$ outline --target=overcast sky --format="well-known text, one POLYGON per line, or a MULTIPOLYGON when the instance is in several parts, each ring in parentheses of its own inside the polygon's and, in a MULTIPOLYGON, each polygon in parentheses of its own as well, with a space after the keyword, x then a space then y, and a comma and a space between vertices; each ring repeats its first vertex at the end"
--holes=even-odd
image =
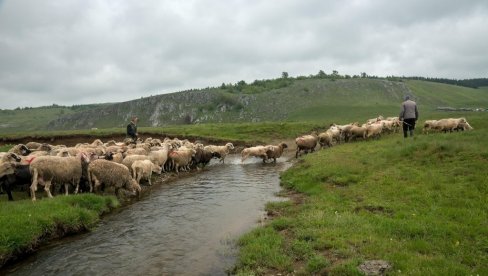
POLYGON ((316 74, 320 70, 330 73, 335 70, 342 74, 358 75, 362 72, 379 76, 394 75, 460 78, 488 77, 488 1, 430 0, 393 1, 389 0, 368 1, 282 0, 226 0, 176 1, 156 0, 133 1, 85 0, 0 0, 0 109, 57 104, 66 105, 125 101, 146 96, 236 82, 279 77, 283 71, 292 76, 316 74))

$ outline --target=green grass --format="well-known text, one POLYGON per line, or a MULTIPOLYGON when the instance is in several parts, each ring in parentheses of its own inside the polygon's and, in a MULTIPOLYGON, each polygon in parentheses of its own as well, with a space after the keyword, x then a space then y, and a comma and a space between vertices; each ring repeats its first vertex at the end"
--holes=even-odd
MULTIPOLYGON (((229 140, 253 143, 258 142, 268 141, 276 139, 288 139, 296 137, 301 134, 310 132, 313 129, 322 129, 326 128, 327 124, 318 122, 265 122, 261 123, 230 123, 212 124, 182 125, 163 127, 138 127, 139 134, 148 135, 164 135, 186 137, 191 137, 224 141, 229 140)), ((121 128, 110 128, 108 129, 85 130, 49 131, 38 131, 26 133, 16 133, 3 135, 3 139, 15 139, 30 138, 35 139, 55 137, 60 138, 81 135, 95 138, 100 137, 108 137, 116 135, 125 135, 125 129, 121 128)), ((7 150, 11 147, 6 147, 7 150)))
POLYGON ((437 275, 488 275, 488 269, 488 156, 488 148, 486 143, 488 134, 488 114, 474 114, 467 118, 475 128, 473 132, 421 135, 405 140, 399 135, 393 135, 374 141, 349 143, 308 155, 282 175, 282 185, 285 189, 294 191, 303 197, 303 203, 297 204, 290 201, 268 204, 266 209, 276 216, 270 223, 243 236, 238 243, 241 247, 236 272, 240 274, 253 273, 257 274, 280 273, 312 274, 351 275, 359 274, 357 266, 366 260, 383 259, 393 264, 390 274, 437 275))
POLYGON ((30 199, 24 200, 20 200, 12 202, 0 201, 0 266, 8 259, 17 254, 28 252, 36 248, 39 244, 48 239, 60 235, 79 232, 91 228, 98 222, 100 215, 108 211, 112 208, 117 207, 119 203, 115 197, 107 196, 100 196, 92 194, 85 194, 81 195, 59 196, 51 199, 44 199, 32 203, 30 199))
POLYGON ((64 107, 50 107, 21 110, 0 110, 0 134, 27 133, 46 130, 87 129, 95 128, 106 129, 115 127, 121 130, 128 122, 128 118, 134 114, 139 116, 139 126, 171 126, 190 123, 199 124, 262 122, 294 122, 313 121, 321 123, 327 121, 361 121, 381 114, 385 116, 397 116, 404 95, 412 94, 418 103, 421 116, 429 116, 436 113, 436 108, 442 106, 476 108, 488 108, 488 88, 475 89, 425 81, 406 80, 401 82, 381 79, 356 79, 338 79, 334 82, 329 79, 297 79, 285 85, 279 85, 283 80, 273 80, 261 82, 265 86, 257 85, 248 86, 254 91, 245 91, 230 93, 218 88, 209 88, 136 99, 121 103, 81 106, 76 109, 64 107))

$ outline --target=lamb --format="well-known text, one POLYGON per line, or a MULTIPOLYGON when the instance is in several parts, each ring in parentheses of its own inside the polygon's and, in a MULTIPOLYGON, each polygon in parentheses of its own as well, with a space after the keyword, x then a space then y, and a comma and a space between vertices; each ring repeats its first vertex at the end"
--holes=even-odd
POLYGON ((32 175, 31 194, 32 200, 35 201, 36 199, 35 193, 37 189, 38 184, 44 185, 44 189, 49 197, 52 198, 52 195, 50 191, 50 187, 52 182, 66 185, 65 186, 65 194, 68 195, 68 186, 70 182, 75 187, 75 193, 77 193, 79 188, 79 183, 82 176, 82 162, 90 163, 88 156, 84 153, 80 153, 78 156, 74 157, 41 156, 35 158, 30 165, 30 171, 32 175))
POLYGON ((268 150, 272 151, 274 149, 269 146, 265 146, 260 145, 252 147, 243 149, 241 152, 241 162, 242 162, 251 156, 264 159, 263 160, 263 164, 268 158, 267 150, 268 152, 268 150))
POLYGON ((170 144, 165 143, 160 147, 161 149, 154 151, 150 151, 148 155, 148 156, 153 163, 159 166, 164 166, 168 159, 168 155, 170 150, 171 149, 170 144))
POLYGON ((126 166, 103 159, 99 159, 92 162, 88 165, 88 180, 90 184, 90 192, 97 191, 99 186, 100 187, 103 183, 105 188, 110 187, 115 187, 115 193, 117 196, 120 189, 124 189, 134 194, 139 194, 141 190, 140 186, 137 182, 131 175, 128 168, 126 166))
POLYGON ((268 159, 273 159, 273 162, 276 163, 276 159, 281 157, 285 148, 288 148, 287 144, 283 143, 281 143, 276 146, 272 145, 266 146, 267 148, 266 152, 267 158, 268 159))
POLYGON ((180 167, 187 168, 189 165, 193 157, 195 156, 196 152, 194 149, 188 149, 184 150, 178 149, 180 150, 172 151, 169 153, 169 157, 174 165, 176 173, 179 174, 179 169, 180 167))
POLYGON ((312 153, 314 151, 318 141, 318 137, 316 134, 308 135, 301 136, 295 139, 297 146, 296 154, 296 158, 298 158, 298 156, 299 152, 303 150, 306 154, 307 153, 309 149, 312 153))
POLYGON ((132 165, 135 161, 140 160, 148 160, 153 161, 146 155, 131 155, 127 156, 123 159, 122 164, 126 166, 129 170, 132 175, 132 165))
POLYGON ((158 174, 161 174, 162 169, 163 168, 153 163, 149 160, 137 160, 132 164, 131 168, 132 167, 133 178, 136 179, 136 180, 139 185, 142 178, 148 180, 149 185, 152 185, 151 181, 152 173, 154 172, 158 174))
POLYGON ((222 146, 217 146, 213 145, 205 146, 204 149, 211 152, 212 153, 218 153, 221 157, 220 161, 223 163, 225 158, 225 157, 231 152, 229 151, 234 149, 234 145, 231 143, 227 143, 226 145, 222 146))

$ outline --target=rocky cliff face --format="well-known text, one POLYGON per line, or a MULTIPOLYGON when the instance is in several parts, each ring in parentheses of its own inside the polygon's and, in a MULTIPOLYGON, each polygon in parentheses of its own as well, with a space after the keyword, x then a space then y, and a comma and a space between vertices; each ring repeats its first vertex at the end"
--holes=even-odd
POLYGON ((220 89, 213 89, 195 90, 154 96, 100 107, 73 114, 62 116, 48 123, 48 129, 54 130, 63 129, 76 129, 118 127, 124 127, 132 115, 139 116, 139 126, 151 126, 156 127, 177 124, 188 124, 224 122, 252 122, 286 120, 291 112, 319 104, 338 105, 350 105, 352 101, 366 101, 389 104, 398 104, 406 92, 411 93, 403 83, 393 82, 382 80, 339 80, 332 82, 328 80, 312 80, 296 81, 289 86, 256 94, 242 94, 230 93, 220 89))

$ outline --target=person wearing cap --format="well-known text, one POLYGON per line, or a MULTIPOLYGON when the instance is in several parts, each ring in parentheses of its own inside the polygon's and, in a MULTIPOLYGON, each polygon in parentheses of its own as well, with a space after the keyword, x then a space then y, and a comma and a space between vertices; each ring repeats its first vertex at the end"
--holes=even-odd
POLYGON ((137 126, 138 118, 135 116, 134 115, 131 119, 130 123, 127 126, 127 138, 128 138, 132 139, 132 143, 136 143, 138 136, 137 130, 137 126))
POLYGON ((415 124, 418 119, 418 111, 417 107, 416 102, 410 99, 409 95, 405 96, 405 100, 402 104, 401 111, 399 117, 400 121, 403 121, 403 130, 404 138, 408 138, 408 133, 409 131, 411 137, 413 136, 414 132, 415 124))

